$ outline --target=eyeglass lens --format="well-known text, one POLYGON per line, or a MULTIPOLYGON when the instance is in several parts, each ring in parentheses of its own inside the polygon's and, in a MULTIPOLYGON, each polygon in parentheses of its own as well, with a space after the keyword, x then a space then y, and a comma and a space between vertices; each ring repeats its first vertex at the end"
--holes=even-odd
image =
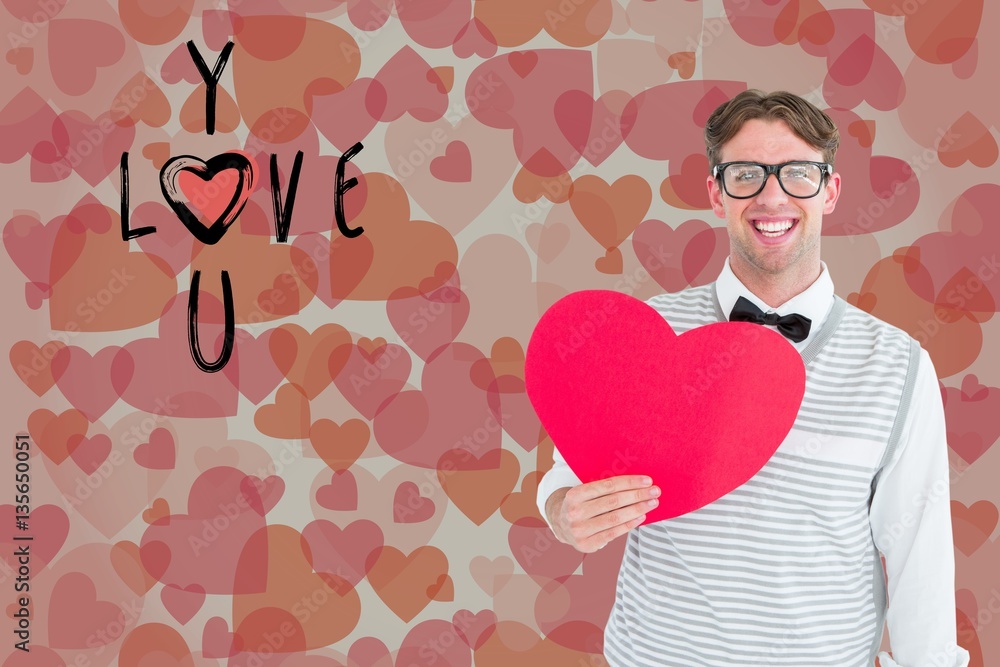
MULTIPOLYGON (((777 175, 781 185, 789 195, 803 198, 815 196, 820 190, 822 179, 822 169, 817 165, 805 163, 790 163, 781 168, 777 175)), ((726 168, 724 176, 727 192, 733 197, 747 197, 755 195, 762 189, 767 172, 762 166, 751 164, 734 164, 726 168)))

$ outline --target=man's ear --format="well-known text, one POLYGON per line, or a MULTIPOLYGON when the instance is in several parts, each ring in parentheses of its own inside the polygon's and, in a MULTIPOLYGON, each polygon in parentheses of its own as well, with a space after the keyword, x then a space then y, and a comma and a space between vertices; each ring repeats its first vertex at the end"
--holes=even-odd
POLYGON ((841 175, 837 172, 835 172, 828 177, 826 185, 824 188, 824 194, 825 198, 823 211, 825 215, 833 212, 840 194, 841 184, 841 175))
POLYGON ((725 207, 723 201, 723 193, 720 187, 720 182, 709 174, 706 184, 711 205, 713 210, 718 217, 722 219, 726 219, 725 207))

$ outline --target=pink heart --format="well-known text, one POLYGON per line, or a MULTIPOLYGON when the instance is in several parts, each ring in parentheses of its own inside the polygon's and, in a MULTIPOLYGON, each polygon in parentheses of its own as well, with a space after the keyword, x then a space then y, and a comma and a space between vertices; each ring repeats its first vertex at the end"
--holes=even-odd
POLYGON ((18 161, 25 155, 31 153, 34 147, 43 139, 52 139, 51 133, 56 114, 46 101, 39 96, 32 88, 26 86, 0 110, 0 163, 11 164, 18 161))
POLYGON ((626 294, 605 290, 585 290, 561 298, 540 317, 526 351, 525 374, 527 392, 544 426, 566 461, 583 482, 628 474, 649 475, 662 490, 659 505, 647 513, 645 524, 675 517, 711 503, 751 479, 770 458, 791 429, 805 390, 805 369, 799 352, 777 332, 748 322, 721 322, 695 328, 678 337, 661 314, 645 303, 626 294), (764 380, 761 369, 766 369, 767 420, 761 418, 759 397, 764 380))
POLYGON ((456 632, 471 649, 477 649, 492 635, 496 628, 497 616, 493 610, 485 609, 475 614, 466 608, 455 613, 451 619, 456 632))
POLYGON ((383 533, 379 525, 365 518, 348 524, 343 530, 329 520, 316 520, 306 525, 302 532, 312 554, 312 565, 315 572, 335 575, 353 587, 366 576, 369 566, 373 564, 368 562, 369 555, 381 548, 384 543, 383 533))
POLYGON ((122 348, 114 346, 103 348, 92 356, 84 349, 74 346, 69 346, 59 350, 52 359, 52 373, 60 390, 73 406, 85 414, 91 422, 97 421, 117 400, 131 379, 131 370, 127 358, 130 354, 122 348))
POLYGON ((224 367, 222 374, 248 399, 256 405, 269 395, 276 388, 283 378, 280 370, 275 363, 269 348, 271 336, 274 330, 270 329, 255 337, 245 329, 236 330, 233 359, 224 367))
POLYGON ((59 114, 53 123, 51 134, 53 141, 39 142, 31 153, 39 162, 51 165, 54 180, 62 180, 75 171, 92 186, 97 185, 119 168, 121 154, 131 147, 135 134, 135 125, 119 125, 113 121, 111 112, 106 112, 93 119, 81 111, 72 110, 59 114))
POLYGON ((205 658, 227 658, 235 655, 242 651, 242 641, 240 637, 229 631, 229 625, 223 617, 213 617, 207 621, 203 631, 202 644, 202 651, 205 658))
POLYGON ((497 44, 495 38, 483 22, 474 17, 460 29, 453 44, 453 51, 457 57, 464 59, 477 55, 484 59, 491 58, 497 53, 497 44))
POLYGON ((111 451, 112 445, 110 438, 104 434, 99 434, 90 438, 79 435, 73 437, 68 444, 70 455, 82 471, 88 475, 93 474, 107 459, 111 451))
POLYGON ((174 583, 164 587, 161 591, 161 600, 166 610, 182 625, 187 623, 197 612, 202 606, 206 597, 205 591, 199 584, 192 584, 182 588, 174 583))
POLYGON ((324 508, 337 511, 352 511, 358 509, 358 492, 357 481, 349 469, 333 473, 329 484, 320 487, 316 493, 317 503, 324 508))
POLYGON ((385 90, 380 84, 373 85, 372 78, 361 78, 355 80, 341 91, 324 95, 313 95, 312 119, 318 130, 341 152, 348 150, 356 143, 364 140, 378 122, 386 103, 385 90))
POLYGON ((435 511, 435 505, 432 499, 421 496, 419 489, 413 481, 407 481, 400 484, 394 495, 393 506, 393 518, 395 523, 419 523, 432 517, 435 511))
POLYGON ((91 90, 96 81, 98 68, 115 65, 125 53, 126 40, 121 30, 114 26, 97 20, 74 18, 50 20, 48 24, 49 67, 53 80, 62 91, 70 95, 79 96, 91 90))
POLYGON ((169 208, 158 202, 142 202, 132 211, 130 217, 130 226, 134 229, 146 226, 156 227, 156 233, 143 235, 136 239, 143 252, 160 257, 166 261, 176 276, 191 263, 195 239, 176 218, 169 208))
POLYGON ((365 99, 367 109, 374 119, 384 122, 390 122, 408 113, 418 120, 426 122, 436 120, 444 114, 448 107, 448 95, 439 89, 434 77, 428 77, 431 67, 411 46, 405 45, 394 54, 377 73, 365 99))
POLYGON ((440 180, 448 182, 470 182, 472 178, 472 161, 468 145, 461 141, 453 141, 446 145, 444 154, 434 158, 430 164, 431 174, 440 180))
POLYGON ((500 450, 502 433, 496 426, 496 419, 489 407, 486 389, 477 386, 472 377, 472 370, 483 357, 480 351, 469 344, 457 342, 445 346, 424 366, 421 376, 421 389, 400 391, 376 414, 373 430, 376 440, 387 454, 403 462, 425 468, 436 469, 442 455, 456 447, 467 448, 479 458, 491 450, 500 450))
POLYGON ((348 665, 363 665, 373 667, 393 667, 394 662, 392 655, 386 645, 380 640, 374 637, 362 637, 353 643, 348 652, 348 665))
POLYGON ((339 234, 335 234, 332 240, 316 232, 308 232, 296 236, 292 245, 291 255, 294 268, 300 279, 308 285, 315 285, 315 295, 329 308, 334 308, 362 282, 374 258, 374 249, 365 236, 349 239, 339 234), (345 252, 349 245, 353 258, 352 267, 335 260, 345 252))
POLYGON ((337 387, 352 406, 368 419, 372 419, 401 392, 409 376, 412 362, 404 347, 391 343, 386 345, 381 354, 373 360, 368 360, 357 344, 353 344, 347 361, 335 380, 337 387))
POLYGON ((550 580, 568 577, 577 569, 583 560, 584 554, 571 546, 558 541, 548 526, 541 518, 528 516, 517 520, 508 531, 508 543, 515 558, 525 571, 543 585, 550 580))
POLYGON ((188 49, 184 43, 179 43, 163 62, 160 75, 164 82, 168 84, 175 84, 183 81, 190 84, 201 84, 203 80, 197 69, 188 49))
MULTIPOLYGON (((64 544, 69 531, 69 519, 66 513, 56 505, 47 504, 34 507, 29 514, 29 524, 32 530, 31 555, 46 564, 51 563, 64 544)), ((3 550, 0 554, 0 561, 15 572, 18 566, 16 552, 17 542, 9 534, 0 538, 3 550)), ((14 505, 1 505, 0 510, 0 521, 9 526, 14 525, 17 512, 14 505)))
POLYGON ((386 304, 387 313, 391 324, 403 342, 426 362, 444 345, 452 342, 463 328, 468 318, 470 309, 469 298, 460 290, 458 274, 453 273, 448 282, 426 294, 415 288, 403 287, 393 292, 386 304))
POLYGON ((262 516, 266 515, 282 497, 285 487, 283 478, 272 474, 263 480, 256 476, 248 476, 241 481, 240 487, 250 507, 262 516))
POLYGON ((104 647, 110 640, 106 632, 103 637, 94 637, 93 628, 110 628, 124 611, 114 602, 97 599, 98 594, 94 581, 84 572, 68 572, 58 579, 52 589, 50 604, 51 608, 48 613, 48 644, 53 648, 80 650, 83 646, 104 647))
POLYGON ((137 464, 151 470, 168 470, 174 468, 176 455, 175 442, 171 432, 161 427, 153 430, 150 434, 148 442, 140 444, 133 449, 133 456, 137 464))
POLYGON ((724 229, 717 231, 703 220, 695 219, 687 220, 675 229, 660 220, 651 219, 641 222, 632 235, 633 249, 640 262, 658 284, 670 293, 698 283, 698 277, 713 270, 718 275, 729 249, 728 238, 724 229))
POLYGON ((580 90, 567 90, 555 101, 554 117, 561 133, 587 161, 597 167, 620 146, 628 134, 635 114, 629 114, 623 118, 622 113, 631 97, 623 91, 609 91, 596 100, 587 92, 580 90))

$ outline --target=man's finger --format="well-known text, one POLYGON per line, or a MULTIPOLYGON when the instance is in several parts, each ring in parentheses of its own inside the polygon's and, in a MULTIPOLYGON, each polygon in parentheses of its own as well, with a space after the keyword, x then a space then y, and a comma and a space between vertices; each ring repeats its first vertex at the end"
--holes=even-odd
POLYGON ((573 489, 576 501, 584 502, 619 491, 636 489, 649 486, 653 483, 650 477, 641 475, 622 475, 599 480, 578 486, 573 489))
POLYGON ((587 543, 595 548, 595 550, 602 548, 615 539, 642 524, 646 517, 644 513, 637 517, 624 523, 620 523, 603 531, 596 533, 587 539, 587 543))

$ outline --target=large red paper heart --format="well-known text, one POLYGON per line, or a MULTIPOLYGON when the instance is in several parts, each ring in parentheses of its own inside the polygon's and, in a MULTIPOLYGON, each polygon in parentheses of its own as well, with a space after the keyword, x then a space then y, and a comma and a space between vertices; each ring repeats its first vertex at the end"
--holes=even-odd
POLYGON ((230 151, 212 157, 206 162, 194 156, 183 155, 172 158, 164 164, 160 171, 161 191, 167 203, 190 232, 201 242, 211 246, 219 241, 242 210, 253 190, 256 179, 256 163, 248 154, 241 151, 230 151), (200 212, 201 216, 192 211, 189 204, 193 205, 200 212))
POLYGON ((805 369, 799 352, 777 332, 749 322, 714 322, 677 336, 659 312, 635 297, 607 290, 587 290, 568 295, 551 306, 540 319, 528 344, 525 366, 526 390, 539 418, 566 461, 583 483, 624 474, 648 474, 662 490, 659 505, 647 514, 644 524, 675 517, 709 504, 749 480, 767 462, 790 431, 805 392, 805 369))

